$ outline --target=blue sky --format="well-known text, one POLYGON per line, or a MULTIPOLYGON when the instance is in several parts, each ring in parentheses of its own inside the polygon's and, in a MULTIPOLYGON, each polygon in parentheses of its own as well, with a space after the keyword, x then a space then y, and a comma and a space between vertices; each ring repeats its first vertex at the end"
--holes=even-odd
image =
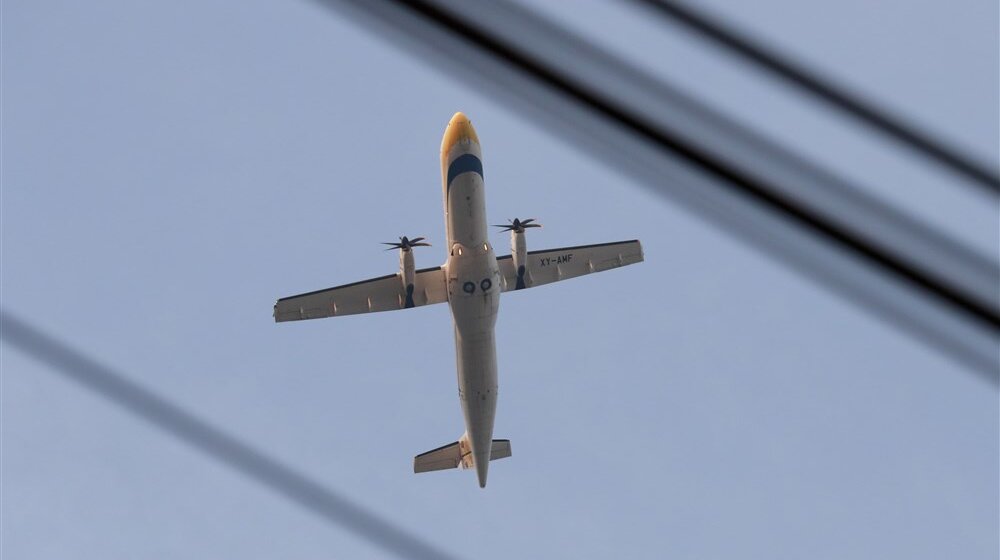
MULTIPOLYGON (((52 3, 3 5, 2 306, 425 538, 462 557, 813 558, 995 558, 998 544, 998 406, 996 390, 940 354, 580 153, 472 85, 440 72, 349 21, 307 2, 52 3), (438 149, 446 122, 457 109, 469 114, 482 140, 490 220, 535 216, 546 228, 529 232, 530 249, 640 238, 646 263, 502 298, 497 331, 501 388, 495 435, 512 439, 513 457, 491 466, 489 487, 482 492, 468 471, 412 475, 412 456, 457 439, 462 429, 448 307, 275 326, 269 315, 274 298, 396 271, 397 258, 378 243, 423 234, 436 246, 417 253, 418 267, 444 261, 438 149)), ((380 559, 385 553, 317 518, 4 346, 2 384, 2 549, 11 558, 339 557, 380 559)), ((942 6, 853 1, 827 5, 763 1, 706 4, 974 153, 995 161, 999 150, 997 5, 973 0, 942 6)), ((571 11, 546 2, 537 6, 740 119, 843 173, 996 258, 998 209, 959 188, 957 180, 620 5, 584 1, 571 11)))

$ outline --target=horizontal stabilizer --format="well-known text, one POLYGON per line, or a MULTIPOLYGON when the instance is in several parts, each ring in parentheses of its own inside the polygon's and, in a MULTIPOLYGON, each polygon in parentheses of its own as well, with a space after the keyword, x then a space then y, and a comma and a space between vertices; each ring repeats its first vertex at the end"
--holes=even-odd
POLYGON ((492 440, 491 455, 490 459, 491 461, 499 459, 506 458, 511 456, 511 451, 510 440, 504 439, 500 440, 492 440))
MULTIPOLYGON (((414 459, 414 472, 417 473, 457 468, 469 468, 473 466, 473 457, 464 440, 452 443, 418 455, 414 459)), ((505 439, 501 440, 492 440, 490 461, 512 456, 511 451, 510 441, 505 439)))

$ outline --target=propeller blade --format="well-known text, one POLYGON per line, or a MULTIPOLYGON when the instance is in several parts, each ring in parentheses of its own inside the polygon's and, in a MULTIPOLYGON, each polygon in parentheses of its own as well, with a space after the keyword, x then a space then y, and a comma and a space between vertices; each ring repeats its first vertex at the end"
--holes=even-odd
POLYGON ((502 232, 512 231, 518 233, 523 233, 525 228, 538 227, 542 227, 542 225, 534 223, 536 219, 532 218, 521 220, 517 218, 508 221, 511 223, 500 225, 502 224, 494 224, 493 227, 501 228, 502 232))
POLYGON ((405 236, 399 237, 400 242, 382 242, 381 244, 389 246, 386 250, 400 249, 407 252, 410 248, 419 246, 424 247, 428 247, 432 245, 424 241, 426 237, 417 237, 412 239, 412 240, 405 236))

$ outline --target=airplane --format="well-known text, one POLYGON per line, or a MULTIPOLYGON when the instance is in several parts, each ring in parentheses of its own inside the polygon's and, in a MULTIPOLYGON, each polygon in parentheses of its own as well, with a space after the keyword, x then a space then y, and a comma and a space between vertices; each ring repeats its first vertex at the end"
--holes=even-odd
POLYGON ((489 241, 486 215, 482 152, 477 135, 469 119, 459 111, 449 121, 441 144, 441 163, 448 260, 441 266, 416 270, 412 248, 430 246, 421 238, 400 237, 398 242, 385 244, 399 250, 399 273, 279 299, 274 306, 274 320, 282 322, 403 309, 448 302, 453 317, 459 392, 466 430, 459 440, 414 457, 414 473, 456 468, 475 468, 480 488, 485 488, 489 461, 511 456, 510 440, 492 439, 498 389, 495 331, 500 294, 525 289, 640 262, 644 259, 641 243, 635 240, 527 252, 525 231, 542 226, 533 219, 516 219, 498 227, 511 233, 511 254, 497 257, 489 241))

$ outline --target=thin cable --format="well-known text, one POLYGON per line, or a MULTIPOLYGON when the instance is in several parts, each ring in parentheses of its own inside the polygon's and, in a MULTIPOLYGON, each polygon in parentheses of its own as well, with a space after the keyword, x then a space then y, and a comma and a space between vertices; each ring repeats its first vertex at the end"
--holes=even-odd
POLYGON ((282 495, 293 502, 397 557, 432 560, 456 558, 314 480, 228 434, 163 398, 129 380, 121 374, 45 334, 4 309, 0 308, 0 339, 66 377, 103 396, 125 410, 262 485, 282 495))
POLYGON ((629 0, 648 8, 659 15, 677 23, 733 53, 784 79, 877 130, 893 138, 928 158, 971 180, 973 184, 995 195, 1000 193, 1000 177, 995 170, 989 169, 952 147, 885 110, 861 99, 840 86, 758 42, 687 4, 673 0, 629 0))
POLYGON ((1000 357, 996 352, 1000 311, 995 291, 999 274, 997 264, 867 195, 847 183, 722 117, 701 104, 515 3, 483 0, 442 0, 403 2, 396 0, 313 0, 369 27, 375 35, 512 107, 534 125, 569 142, 730 233, 740 241, 765 251, 819 284, 847 298, 858 307, 957 360, 995 386, 1000 382, 1000 357), (935 283, 979 310, 969 311, 926 286, 935 283), (824 225, 849 236, 839 240, 822 231, 824 225), (755 193, 736 181, 775 190, 755 193), (852 241, 874 249, 868 256, 851 246, 852 241), (800 208, 812 225, 786 211, 800 208), (926 285, 907 276, 906 268, 918 273, 926 285), (879 254, 891 257, 889 266, 877 260, 879 254))
POLYGON ((720 184, 732 187, 742 195, 748 197, 793 221, 802 227, 852 252, 870 264, 891 274, 995 332, 1000 332, 1000 313, 916 268, 892 253, 870 243, 855 232, 842 227, 793 199, 780 195, 780 189, 741 172, 706 150, 689 142, 671 131, 658 128, 640 115, 634 115, 625 107, 550 67, 518 48, 473 26, 456 14, 424 1, 389 0, 397 5, 423 17, 430 23, 444 28, 592 110, 611 120, 673 156, 679 156, 693 163, 705 172, 721 180, 720 184))

